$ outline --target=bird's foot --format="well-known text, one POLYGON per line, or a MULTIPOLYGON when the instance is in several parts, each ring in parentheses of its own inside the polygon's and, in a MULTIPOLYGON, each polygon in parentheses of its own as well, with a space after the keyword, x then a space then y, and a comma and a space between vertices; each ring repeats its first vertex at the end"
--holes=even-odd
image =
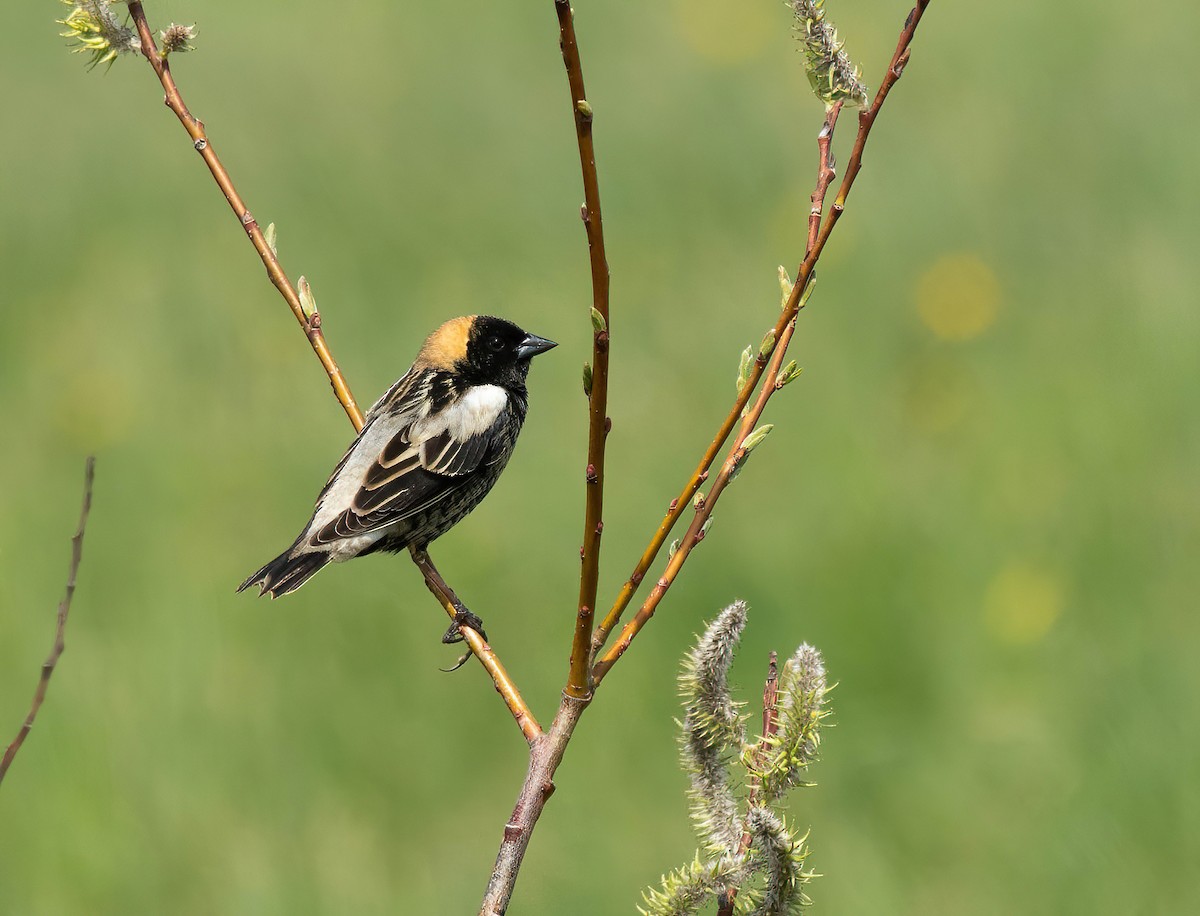
MULTIPOLYGON (((460 605, 457 609, 453 622, 441 639, 446 645, 462 642, 464 638, 462 632, 463 626, 477 631, 486 642, 487 636, 479 617, 460 605)), ((472 656, 472 652, 468 651, 462 654, 453 666, 439 670, 447 672, 455 671, 462 667, 472 656)))
POLYGON ((486 642, 487 638, 481 618, 474 614, 464 607, 460 605, 457 609, 452 623, 442 638, 443 644, 451 644, 462 642, 464 638, 461 631, 463 627, 473 629, 481 635, 486 642))

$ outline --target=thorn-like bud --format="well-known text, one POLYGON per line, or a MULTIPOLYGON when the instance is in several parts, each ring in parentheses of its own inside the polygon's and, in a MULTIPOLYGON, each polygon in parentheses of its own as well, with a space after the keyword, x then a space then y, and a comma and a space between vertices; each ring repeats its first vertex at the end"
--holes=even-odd
POLYGON ((593 327, 595 333, 601 333, 607 331, 607 322, 603 314, 593 306, 591 309, 591 319, 593 327))
POLYGON ((748 345, 742 353, 740 358, 737 378, 736 383, 736 389, 738 396, 742 393, 749 379, 750 367, 753 360, 753 347, 748 345))
POLYGON ((765 360, 770 356, 774 349, 776 341, 776 334, 774 329, 770 329, 764 336, 761 342, 759 350, 759 359, 765 360))
POLYGON ((796 360, 791 360, 781 371, 778 376, 776 382, 776 388, 782 388, 799 377, 802 373, 803 369, 797 365, 796 360))
POLYGON ((164 57, 172 53, 182 53, 195 50, 193 43, 196 36, 196 29, 194 25, 189 26, 172 23, 168 28, 160 32, 161 52, 164 57))
POLYGON ((275 223, 271 222, 268 225, 264 233, 264 238, 267 245, 273 255, 278 256, 277 245, 277 231, 275 223))
POLYGON ((582 375, 583 389, 586 397, 590 399, 592 390, 593 378, 593 369, 588 361, 583 364, 582 375))
POLYGON ((747 455, 763 442, 773 429, 773 424, 765 424, 757 428, 746 437, 741 446, 744 451, 747 455))
POLYGON ((305 277, 301 276, 298 281, 297 286, 297 290, 300 301, 302 312, 305 318, 311 321, 313 317, 318 311, 314 295, 311 286, 305 277))

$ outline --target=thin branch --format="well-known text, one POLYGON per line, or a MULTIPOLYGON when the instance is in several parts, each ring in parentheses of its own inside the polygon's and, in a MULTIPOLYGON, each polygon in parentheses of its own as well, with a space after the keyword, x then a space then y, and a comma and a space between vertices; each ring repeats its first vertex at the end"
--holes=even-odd
MULTIPOLYGON (((480 661, 492 679, 496 690, 504 701, 528 742, 532 745, 543 733, 532 713, 494 652, 478 631, 466 626, 460 626, 460 631, 472 652, 480 661)), ((456 614, 463 609, 463 605, 451 588, 444 581, 426 551, 410 548, 413 560, 423 575, 427 586, 442 605, 452 620, 456 618, 456 614)))
MULTIPOLYGON (((363 429, 364 419, 346 381, 328 347, 321 326, 321 314, 314 309, 305 309, 300 296, 281 266, 277 256, 244 203, 208 138, 203 123, 191 114, 183 100, 170 69, 169 59, 158 51, 141 2, 130 0, 128 7, 139 36, 142 54, 151 65, 165 92, 165 101, 183 125, 262 260, 271 281, 282 295, 300 324, 330 380, 334 393, 357 432, 363 429)), ((528 741, 541 734, 541 730, 493 651, 477 632, 463 627, 464 638, 490 675, 528 741)), ((426 585, 453 616, 453 606, 459 600, 440 576, 425 552, 423 564, 414 553, 413 559, 425 578, 426 585)))
MULTIPOLYGON (((778 732, 778 670, 777 653, 772 650, 769 654, 768 674, 764 686, 762 709, 762 728, 761 737, 754 752, 754 757, 757 769, 762 769, 768 757, 770 739, 778 732)), ((737 887, 729 887, 721 898, 717 916, 734 916, 734 903, 738 891, 737 887)), ((754 810, 761 787, 761 780, 757 775, 751 778, 746 804, 747 810, 754 810)), ((748 822, 740 839, 736 855, 743 856, 749 851, 752 840, 748 822)))
MULTIPOLYGON (((795 323, 816 264, 841 213, 859 170, 866 143, 880 110, 892 87, 902 74, 909 57, 909 46, 929 0, 917 0, 917 4, 909 13, 887 72, 871 106, 860 113, 858 131, 846 173, 814 244, 809 246, 779 321, 775 345, 756 402, 747 412, 709 494, 700 501, 688 530, 664 572, 633 618, 625 625, 617 642, 593 664, 593 682, 598 685, 652 616, 693 549, 703 537, 704 527, 732 475, 745 459, 747 453, 742 444, 756 426, 767 402, 777 389, 779 370, 795 329, 795 323)), ((819 140, 827 157, 839 108, 829 109, 819 140)), ((825 161, 818 173, 818 184, 827 187, 831 179, 824 176, 831 163, 825 161)))
POLYGON ((329 378, 335 394, 357 431, 363 428, 363 416, 346 382, 325 341, 318 311, 306 316, 298 293, 281 266, 276 254, 268 244, 261 229, 241 198, 206 134, 204 123, 189 113, 172 75, 168 58, 159 53, 146 19, 142 1, 130 0, 128 8, 139 35, 142 53, 152 67, 163 87, 167 106, 175 113, 193 141, 193 146, 202 158, 262 260, 271 281, 285 299, 303 330, 329 378))
POLYGON ((569 85, 583 180, 585 202, 581 210, 588 243, 593 296, 592 307, 593 341, 592 378, 589 394, 588 455, 585 476, 586 503, 582 543, 579 601, 568 676, 565 692, 576 699, 590 698, 592 688, 590 677, 592 632, 598 585, 601 538, 603 527, 603 499, 606 438, 610 425, 607 415, 609 363, 609 271, 606 258, 593 137, 593 109, 586 96, 581 62, 569 0, 554 0, 560 31, 560 45, 569 85))
POLYGON ((94 456, 88 456, 85 465, 85 478, 81 512, 76 532, 71 539, 71 557, 64 596, 58 606, 55 638, 52 650, 42 665, 40 677, 29 712, 21 728, 0 761, 0 782, 2 782, 13 760, 31 730, 45 697, 50 679, 65 648, 65 630, 76 585, 76 579, 82 556, 83 539, 92 501, 95 461, 94 456))
POLYGON ((578 721, 589 701, 576 699, 564 694, 550 731, 531 745, 530 759, 526 777, 512 813, 504 828, 502 841, 479 912, 481 916, 503 916, 509 904, 518 874, 534 828, 547 801, 554 790, 553 777, 561 761, 578 721))

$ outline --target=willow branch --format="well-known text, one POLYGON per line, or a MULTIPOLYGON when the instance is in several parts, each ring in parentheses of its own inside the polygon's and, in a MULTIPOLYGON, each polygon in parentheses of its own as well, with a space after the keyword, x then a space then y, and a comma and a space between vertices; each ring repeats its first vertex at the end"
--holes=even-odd
POLYGON ((168 58, 159 53, 146 19, 142 2, 131 0, 127 5, 140 39, 141 51, 153 69, 165 92, 165 103, 175 114, 190 136, 194 148, 202 158, 264 264, 268 276, 285 300, 299 323, 328 376, 335 395, 357 431, 363 428, 363 416, 346 382, 325 341, 319 312, 306 313, 296 289, 287 276, 254 217, 247 208, 207 136, 204 123, 190 113, 182 98, 171 72, 168 58))
POLYGON ((577 699, 564 694, 550 731, 532 743, 527 774, 512 813, 504 827, 502 841, 479 912, 481 916, 503 916, 509 904, 518 874, 534 828, 546 803, 554 790, 553 777, 564 755, 578 721, 589 701, 577 699))
MULTIPOLYGON (((773 651, 769 652, 768 674, 764 686, 762 706, 762 726, 761 737, 754 753, 756 771, 763 769, 770 751, 770 740, 778 731, 778 672, 777 653, 773 651)), ((717 916, 733 916, 735 900, 739 889, 730 886, 720 900, 717 916)), ((761 777, 755 775, 751 779, 746 802, 746 811, 754 810, 761 788, 761 777)), ((747 824, 740 839, 736 857, 746 856, 752 841, 752 835, 747 824)))
MULTIPOLYGON (((328 348, 321 326, 321 314, 314 309, 306 310, 298 293, 281 266, 276 253, 268 243, 257 222, 247 208, 207 136, 203 122, 192 115, 184 102, 171 72, 168 58, 158 51, 141 2, 130 0, 128 7, 139 36, 141 51, 153 69, 165 92, 165 102, 180 120, 260 257, 270 279, 288 304, 329 377, 334 393, 356 430, 362 431, 364 418, 341 371, 328 348)), ((528 741, 541 734, 540 728, 493 651, 480 634, 465 627, 461 630, 473 654, 480 659, 528 741)), ((413 559, 425 578, 426 585, 453 617, 455 605, 461 606, 453 592, 440 576, 426 553, 422 552, 424 563, 413 553, 413 559)))
MULTIPOLYGON (((467 626, 460 626, 459 630, 471 651, 479 660, 492 679, 496 690, 504 701, 530 745, 544 733, 493 650, 479 632, 467 626)), ((464 607, 452 589, 446 584, 426 551, 410 548, 413 561, 422 572, 427 586, 453 621, 464 607)))
POLYGON ((592 282, 592 313, 593 335, 592 379, 589 392, 588 455, 585 473, 585 514, 581 553, 581 569, 578 607, 566 693, 579 700, 590 696, 591 641, 598 584, 603 512, 605 446, 609 425, 607 407, 609 364, 609 272, 606 259, 593 138, 593 109, 586 97, 581 62, 569 0, 554 0, 560 31, 560 45, 569 85, 583 181, 585 202, 581 210, 587 238, 592 282))
MULTIPOLYGON (((592 673, 594 683, 598 684, 623 654, 653 615, 694 548, 704 538, 704 528, 732 475, 747 457, 742 442, 756 426, 768 401, 778 388, 778 374, 795 329, 795 323, 816 265, 843 210, 850 191, 860 170, 864 149, 878 115, 891 89, 902 74, 909 57, 911 40, 930 0, 919 0, 906 19, 895 52, 871 106, 860 112, 858 130, 846 173, 813 244, 809 245, 778 323, 776 341, 756 400, 746 413, 709 494, 699 501, 688 529, 662 575, 633 618, 625 626, 615 644, 594 663, 592 673)), ((830 146, 840 107, 834 106, 829 110, 818 141, 823 161, 818 171, 817 186, 824 194, 833 178, 825 173, 832 170, 830 146)))
POLYGON ((13 741, 8 746, 0 762, 0 782, 2 782, 12 762, 32 728, 46 695, 50 679, 65 648, 65 631, 82 556, 83 539, 92 499, 95 459, 90 455, 85 462, 85 478, 81 512, 76 531, 71 540, 71 557, 64 595, 58 606, 55 639, 50 653, 42 665, 39 680, 28 715, 13 741))

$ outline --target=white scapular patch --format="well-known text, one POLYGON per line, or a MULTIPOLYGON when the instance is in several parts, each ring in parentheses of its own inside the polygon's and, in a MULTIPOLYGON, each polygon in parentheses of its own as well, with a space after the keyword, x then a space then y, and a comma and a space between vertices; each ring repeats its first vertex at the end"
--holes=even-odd
POLYGON ((412 425, 409 439, 415 446, 427 439, 446 431, 455 441, 464 442, 474 436, 483 434, 490 429, 507 405, 509 396, 503 387, 494 385, 481 385, 471 387, 453 404, 443 410, 420 419, 412 425))
MULTIPOLYGON (((407 437, 413 447, 402 454, 396 463, 415 452, 427 438, 446 432, 456 441, 463 442, 490 429, 508 404, 508 394, 501 386, 481 385, 471 388, 453 404, 441 411, 421 417, 411 424, 407 437)), ((352 452, 320 502, 306 531, 306 535, 321 528, 348 508, 364 484, 365 477, 391 439, 398 431, 396 422, 387 417, 374 418, 354 446, 352 452)), ((380 529, 332 544, 328 549, 331 561, 338 562, 351 558, 383 536, 387 529, 380 529)))

